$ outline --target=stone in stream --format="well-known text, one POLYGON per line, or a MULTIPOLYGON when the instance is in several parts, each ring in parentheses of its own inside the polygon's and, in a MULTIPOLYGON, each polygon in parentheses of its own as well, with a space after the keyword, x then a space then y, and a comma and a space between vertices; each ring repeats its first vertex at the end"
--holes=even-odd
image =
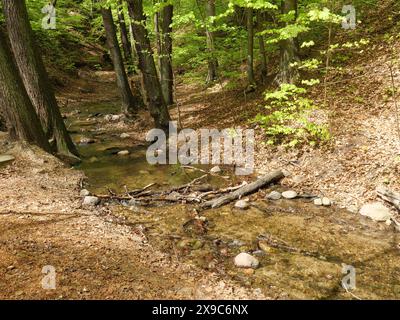
POLYGON ((375 221, 386 221, 392 218, 392 215, 389 209, 382 204, 378 202, 373 202, 375 203, 371 203, 363 205, 359 211, 361 215, 368 217, 375 221))
POLYGON ((88 206, 95 206, 100 203, 100 199, 98 197, 92 196, 85 196, 83 201, 83 205, 88 206))
POLYGON ((15 160, 15 157, 11 155, 0 155, 0 164, 4 164, 9 162, 15 160))
POLYGON ((266 197, 266 199, 271 200, 277 200, 281 199, 282 195, 280 192, 276 191, 273 191, 269 193, 266 197))
POLYGON ((323 202, 321 198, 316 198, 316 200, 315 198, 313 202, 314 204, 314 205, 318 206, 322 206, 323 204, 323 202))
POLYGON ((239 254, 234 258, 234 262, 235 266, 243 268, 256 268, 259 266, 259 262, 258 259, 247 253, 243 252, 239 254))
POLYGON ((248 208, 249 208, 250 205, 249 205, 248 201, 244 200, 240 200, 236 202, 234 206, 236 208, 244 210, 248 208))
POLYGON ((331 202, 329 198, 325 197, 323 197, 322 200, 322 205, 325 206, 330 206, 331 204, 331 202))
POLYGON ((84 137, 80 139, 79 144, 84 145, 91 144, 95 143, 95 140, 91 138, 84 137))
POLYGON ((220 173, 222 171, 220 167, 218 166, 214 166, 214 167, 210 169, 210 173, 220 173))
POLYGON ((80 196, 83 197, 89 196, 90 194, 90 192, 86 189, 82 189, 80 192, 80 196))
POLYGON ((121 139, 125 139, 130 137, 130 135, 126 133, 122 133, 120 136, 121 139))
POLYGON ((292 199, 296 198, 298 194, 297 193, 297 192, 290 190, 288 191, 286 191, 282 193, 282 196, 287 199, 292 199))
POLYGON ((127 150, 121 150, 123 151, 119 151, 117 154, 120 156, 130 155, 129 154, 131 153, 127 150))

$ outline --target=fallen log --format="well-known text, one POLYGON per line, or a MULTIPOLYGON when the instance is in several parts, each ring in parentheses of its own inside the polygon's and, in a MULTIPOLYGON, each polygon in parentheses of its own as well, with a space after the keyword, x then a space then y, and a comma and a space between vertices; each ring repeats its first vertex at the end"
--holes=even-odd
POLYGON ((383 186, 379 186, 376 190, 378 196, 384 200, 392 204, 396 209, 400 210, 400 193, 391 191, 387 187, 383 186))
POLYGON ((249 184, 243 186, 237 190, 230 193, 221 197, 203 203, 200 207, 204 209, 209 208, 217 208, 229 203, 246 195, 251 194, 257 191, 261 188, 273 182, 278 181, 284 177, 282 170, 277 170, 269 174, 263 176, 257 180, 249 184))

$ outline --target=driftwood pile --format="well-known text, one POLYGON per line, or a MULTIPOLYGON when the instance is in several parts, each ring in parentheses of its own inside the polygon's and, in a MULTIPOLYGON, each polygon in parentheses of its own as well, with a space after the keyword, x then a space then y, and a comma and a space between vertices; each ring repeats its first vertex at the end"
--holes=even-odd
POLYGON ((186 184, 163 191, 150 190, 155 184, 149 184, 143 188, 129 191, 127 189, 124 195, 117 195, 109 189, 109 195, 97 195, 98 199, 121 201, 126 201, 143 205, 148 205, 159 202, 174 203, 191 203, 198 204, 201 209, 214 208, 218 208, 244 196, 251 194, 272 183, 277 182, 284 177, 283 171, 278 170, 266 175, 265 175, 250 183, 243 183, 240 185, 215 190, 208 184, 201 183, 209 174, 205 174, 197 178, 186 184))

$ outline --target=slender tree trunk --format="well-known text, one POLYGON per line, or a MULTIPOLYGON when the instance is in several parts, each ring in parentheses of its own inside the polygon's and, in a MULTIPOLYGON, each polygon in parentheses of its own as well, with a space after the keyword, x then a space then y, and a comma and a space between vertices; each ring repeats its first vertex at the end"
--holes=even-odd
MULTIPOLYGON (((161 54, 161 45, 160 26, 160 14, 157 10, 154 14, 153 20, 154 24, 154 31, 156 43, 156 49, 157 55, 159 59, 159 69, 161 69, 160 60, 161 54)), ((158 2, 158 0, 153 0, 153 4, 157 4, 158 2)))
MULTIPOLYGON (((207 50, 208 54, 208 74, 206 82, 210 83, 218 79, 217 71, 218 67, 218 61, 215 55, 215 45, 214 47, 215 33, 209 29, 213 27, 213 22, 211 25, 206 27, 207 50)), ((216 15, 215 0, 206 0, 206 15, 207 21, 216 15)))
MULTIPOLYGON (((268 73, 267 56, 265 47, 264 36, 262 35, 258 35, 259 46, 261 63, 261 76, 263 83, 264 83, 267 77, 268 73)), ((258 27, 259 31, 262 31, 263 27, 263 21, 262 14, 259 12, 257 16, 258 27)))
POLYGON ((25 1, 3 0, 3 8, 12 50, 23 82, 25 87, 39 118, 46 135, 54 144, 56 148, 56 153, 63 159, 74 162, 78 161, 78 152, 67 131, 58 106, 53 89, 51 85, 41 57, 34 41, 33 33, 29 21, 25 1))
POLYGON ((172 31, 173 5, 168 5, 163 8, 161 14, 161 44, 160 67, 160 77, 162 90, 165 101, 168 107, 174 104, 173 95, 173 87, 174 85, 172 63, 172 39, 171 35, 172 31))
POLYGON ((106 8, 102 7, 101 11, 104 27, 106 32, 107 44, 108 48, 109 48, 117 79, 117 84, 121 95, 122 101, 122 112, 127 115, 135 114, 137 111, 139 103, 135 99, 130 88, 127 75, 124 66, 121 51, 118 42, 116 34, 116 30, 115 25, 113 20, 111 8, 106 8))
POLYGON ((164 99, 153 56, 153 53, 147 31, 145 27, 145 19, 142 0, 127 0, 129 13, 132 20, 132 27, 135 40, 136 51, 139 59, 139 66, 142 76, 143 85, 147 103, 150 113, 154 120, 156 127, 167 131, 170 119, 170 117, 167 106, 164 99))
POLYGON ((129 63, 132 63, 132 57, 131 44, 130 40, 128 36, 128 31, 125 20, 124 10, 122 0, 118 0, 118 14, 119 26, 121 38, 122 46, 124 54, 125 61, 129 63))
POLYGON ((11 137, 15 139, 20 139, 37 145, 49 153, 51 149, 33 105, 27 93, 13 58, 2 30, 0 28, 0 105, 7 120, 11 137))
POLYGON ((247 72, 248 84, 248 88, 253 89, 256 83, 254 75, 254 32, 253 13, 253 9, 251 8, 247 8, 246 10, 247 26, 247 34, 248 38, 247 45, 247 72))
MULTIPOLYGON (((291 64, 295 62, 299 61, 297 47, 296 43, 296 39, 292 38, 281 40, 280 47, 280 69, 278 74, 276 80, 279 84, 286 83, 293 83, 297 80, 298 76, 298 71, 296 67, 292 67, 291 64)), ((297 12, 297 0, 285 0, 282 4, 282 13, 285 14, 289 13, 291 10, 297 12)), ((289 24, 290 22, 286 23, 289 24)))

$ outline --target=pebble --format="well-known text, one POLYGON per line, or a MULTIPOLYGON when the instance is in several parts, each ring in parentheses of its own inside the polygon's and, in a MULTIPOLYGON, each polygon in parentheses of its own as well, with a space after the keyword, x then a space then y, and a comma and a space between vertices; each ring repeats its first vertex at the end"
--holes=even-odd
POLYGON ((209 172, 214 173, 220 173, 222 171, 220 167, 219 166, 215 166, 209 170, 211 171, 209 172))
POLYGON ((127 150, 121 150, 123 151, 119 151, 117 154, 120 156, 130 155, 129 154, 131 153, 127 150))
POLYGON ((276 191, 273 191, 269 193, 266 197, 266 199, 273 200, 277 200, 281 199, 282 195, 280 192, 276 191))
POLYGON ((95 140, 91 138, 84 137, 80 139, 79 144, 83 145, 90 144, 96 143, 95 142, 95 140))
POLYGON ((318 198, 314 199, 314 205, 318 206, 322 206, 323 204, 323 202, 321 198, 318 198))
POLYGON ((98 197, 92 196, 85 196, 83 201, 83 205, 91 206, 95 206, 95 205, 99 204, 100 200, 98 197))
POLYGON ((259 262, 258 259, 247 253, 243 252, 239 254, 234 258, 234 262, 235 266, 239 267, 248 268, 256 268, 259 266, 259 262))
POLYGON ((90 196, 90 192, 86 189, 82 189, 80 192, 80 196, 84 197, 89 196, 90 196))
POLYGON ((323 197, 322 200, 322 205, 325 206, 330 206, 331 204, 331 202, 329 198, 325 197, 323 197))
POLYGON ((130 135, 126 133, 122 133, 120 136, 121 139, 125 139, 130 137, 130 135))
POLYGON ((298 194, 297 193, 297 192, 290 190, 288 191, 286 191, 282 193, 282 196, 287 199, 291 199, 296 198, 298 194))
POLYGON ((361 215, 368 217, 375 221, 386 221, 391 218, 392 218, 392 215, 389 209, 382 204, 378 202, 374 202, 376 203, 371 203, 363 205, 359 211, 361 215))
POLYGON ((250 205, 249 205, 248 201, 244 200, 240 200, 236 202, 234 206, 236 208, 244 210, 249 208, 250 205))

